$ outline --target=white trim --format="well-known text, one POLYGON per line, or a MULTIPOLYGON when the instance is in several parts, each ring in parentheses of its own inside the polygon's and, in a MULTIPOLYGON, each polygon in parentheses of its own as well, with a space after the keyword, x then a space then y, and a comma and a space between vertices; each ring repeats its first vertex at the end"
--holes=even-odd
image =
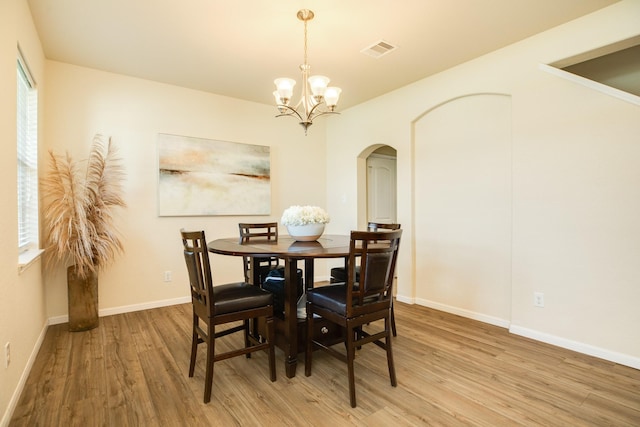
POLYGON ((415 298, 416 304, 457 315, 504 328, 509 328, 510 323, 508 320, 464 309, 443 304, 428 300, 415 298))
POLYGON ((100 317, 144 310, 162 307, 175 305, 187 303, 191 302, 191 296, 186 296, 182 297, 164 300, 153 301, 139 304, 117 307, 112 308, 108 309, 103 309, 98 312, 100 317))
POLYGON ((37 88, 37 84, 29 66, 26 60, 19 43, 17 47, 18 50, 17 59, 23 69, 24 74, 32 88, 37 88))
POLYGON ((564 338, 541 332, 516 325, 511 325, 508 332, 518 335, 581 353, 637 369, 640 369, 640 358, 620 353, 564 338))
POLYGON ((47 332, 49 324, 46 320, 45 323, 30 355, 16 387, 10 400, 6 410, 0 422, 0 427, 7 427, 12 417, 27 380, 29 376, 47 332))
POLYGON ((614 53, 636 46, 640 43, 640 36, 635 36, 630 38, 607 45, 599 47, 598 48, 556 61, 548 65, 558 68, 564 68, 614 53))
MULTIPOLYGON (((131 305, 103 309, 99 310, 99 317, 103 317, 113 315, 145 310, 150 309, 187 303, 191 301, 191 297, 188 296, 170 299, 154 301, 131 305)), ((49 318, 49 324, 54 325, 68 322, 68 315, 57 316, 49 318)))
POLYGON ((314 281, 315 282, 330 282, 331 276, 329 275, 323 275, 321 276, 315 276, 314 281))
POLYGON ((399 295, 395 298, 401 302, 420 305, 453 314, 501 327, 507 328, 510 333, 570 350, 636 369, 640 369, 640 358, 633 356, 616 352, 591 345, 556 336, 542 332, 511 324, 508 320, 502 319, 463 309, 423 299, 404 297, 399 295))
POLYGON ((40 258, 44 251, 43 249, 31 249, 19 254, 18 260, 18 271, 20 275, 23 272, 33 264, 36 260, 40 258))
POLYGON ((50 317, 49 320, 50 325, 55 325, 65 323, 69 322, 68 321, 68 315, 61 315, 63 316, 50 317))
POLYGON ((546 72, 589 88, 614 97, 618 98, 636 105, 640 105, 640 97, 635 95, 583 77, 546 64, 539 64, 539 69, 546 72))
POLYGON ((397 301, 409 304, 415 304, 415 299, 410 297, 407 297, 402 295, 397 294, 395 297, 397 301))

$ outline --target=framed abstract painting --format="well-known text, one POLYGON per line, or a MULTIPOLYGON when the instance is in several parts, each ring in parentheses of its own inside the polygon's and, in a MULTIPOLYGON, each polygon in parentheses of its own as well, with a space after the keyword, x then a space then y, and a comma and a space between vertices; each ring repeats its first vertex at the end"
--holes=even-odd
POLYGON ((251 215, 269 215, 271 203, 270 162, 270 147, 166 134, 158 134, 158 216, 251 215))

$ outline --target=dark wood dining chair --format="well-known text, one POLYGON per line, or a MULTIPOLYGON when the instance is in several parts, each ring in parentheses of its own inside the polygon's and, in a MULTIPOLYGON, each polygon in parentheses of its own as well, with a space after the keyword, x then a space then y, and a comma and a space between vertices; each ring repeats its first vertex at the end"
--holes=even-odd
POLYGON ((397 383, 393 358, 390 324, 393 281, 402 230, 377 231, 351 231, 350 253, 347 265, 347 283, 333 284, 307 290, 307 335, 308 339, 305 354, 305 376, 311 376, 313 350, 318 348, 347 363, 350 403, 352 407, 356 407, 354 361, 356 349, 368 343, 374 343, 386 351, 387 361, 391 385, 396 388, 397 383), (313 338, 315 315, 341 326, 345 330, 344 339, 346 354, 313 338), (356 282, 356 258, 360 259, 360 281, 356 282), (370 324, 378 332, 368 332, 363 329, 363 325, 370 324), (383 330, 379 331, 379 324, 372 324, 378 320, 384 320, 383 330))
MULTIPOLYGON (((335 267, 330 270, 330 283, 343 283, 347 281, 347 275, 346 262, 344 267, 335 267)), ((401 224, 386 224, 384 223, 368 222, 368 231, 383 230, 397 230, 401 228, 401 224)), ((394 312, 392 304, 391 313, 391 321, 392 333, 394 337, 397 336, 397 332, 394 312)), ((359 281, 360 266, 356 266, 356 282, 359 281)))
POLYGON ((188 272, 191 291, 193 312, 192 346, 189 373, 189 377, 193 377, 196 363, 197 348, 200 343, 206 343, 207 352, 205 378, 204 403, 209 403, 211 396, 213 379, 214 363, 223 360, 245 354, 247 358, 254 352, 263 350, 268 353, 270 381, 276 381, 274 341, 273 302, 272 294, 258 287, 242 282, 213 286, 208 250, 204 231, 181 231, 185 259, 188 272), (217 354, 215 352, 215 339, 240 331, 244 331, 244 347, 217 354), (264 318, 268 337, 264 343, 250 332, 249 319, 264 318), (241 321, 243 324, 216 331, 216 326, 241 321))
MULTIPOLYGON (((284 311, 284 266, 279 263, 278 257, 255 257, 243 256, 243 262, 245 281, 260 286, 274 294, 274 313, 278 316, 282 316, 284 311)), ((268 222, 266 223, 239 223, 240 242, 245 243, 257 240, 278 242, 278 222, 268 222)), ((301 269, 297 269, 297 280, 298 298, 303 294, 303 273, 301 269)))
MULTIPOLYGON (((243 256, 244 281, 256 285, 262 285, 267 276, 270 271, 278 268, 282 268, 277 257, 255 257, 243 256)), ((238 223, 239 228, 240 242, 244 243, 259 239, 269 241, 278 241, 278 222, 268 222, 266 223, 238 223)))

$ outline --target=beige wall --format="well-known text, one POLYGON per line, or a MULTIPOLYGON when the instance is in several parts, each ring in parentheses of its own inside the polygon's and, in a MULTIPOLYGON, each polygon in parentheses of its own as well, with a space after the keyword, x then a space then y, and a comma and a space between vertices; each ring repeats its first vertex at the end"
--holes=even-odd
POLYGON ((511 165, 511 97, 499 94, 476 94, 458 98, 437 106, 414 122, 414 174, 416 184, 414 194, 414 234, 422 239, 415 245, 415 283, 430 283, 416 288, 416 302, 438 302, 438 308, 448 311, 463 310, 467 313, 481 313, 494 323, 502 324, 501 319, 508 319, 510 315, 511 281, 511 165))
MULTIPOLYGON (((334 173, 327 174, 327 187, 341 190, 328 192, 327 205, 334 218, 332 227, 347 228, 359 225, 357 157, 373 144, 386 144, 398 149, 398 220, 404 228, 398 274, 398 299, 447 310, 510 328, 514 332, 640 368, 640 310, 636 309, 640 296, 640 167, 640 106, 543 72, 538 64, 548 63, 640 34, 640 2, 622 1, 608 8, 477 59, 345 111, 338 120, 332 120, 327 127, 327 164, 334 173), (494 189, 510 187, 508 239, 495 248, 491 240, 466 239, 458 233, 451 233, 464 212, 456 212, 457 216, 432 216, 438 220, 422 227, 417 215, 429 211, 431 201, 451 202, 438 191, 464 192, 463 180, 467 180, 465 202, 437 208, 468 206, 477 195, 477 166, 462 168, 460 159, 450 155, 438 159, 437 168, 415 155, 429 156, 417 122, 453 99, 485 93, 503 94, 511 98, 511 130, 508 175, 494 184, 494 189), (497 290, 486 284, 492 266, 502 266, 506 258, 509 299, 485 298, 497 290), (545 308, 533 307, 533 292, 544 292, 545 308), (429 173, 446 170, 448 166, 459 171, 455 177, 429 173), (434 185, 423 180, 434 176, 447 180, 434 185), (437 261, 450 259, 452 253, 458 257, 453 265, 437 261), (424 254, 434 257, 425 261, 424 254)), ((496 155, 495 139, 476 138, 478 164, 496 155)), ((442 119, 455 135, 461 123, 472 118, 461 103, 457 113, 442 119)), ((469 235, 482 235, 482 228, 470 229, 469 235)), ((503 280, 502 269, 493 277, 503 280)), ((430 143, 450 143, 444 139, 430 143)))
MULTIPOLYGON (((256 221, 279 220, 283 210, 291 204, 325 204, 324 131, 322 123, 314 124, 306 138, 301 127, 293 120, 286 118, 275 119, 276 109, 267 106, 192 90, 55 62, 48 60, 46 69, 48 84, 45 146, 57 152, 69 151, 76 159, 86 158, 93 134, 110 135, 120 151, 128 175, 125 186, 125 196, 128 207, 119 213, 118 222, 124 237, 125 254, 99 276, 99 303, 102 314, 173 302, 188 295, 187 275, 179 238, 179 228, 205 229, 208 239, 238 235, 238 221, 256 221), (272 197, 271 216, 157 217, 157 133, 163 133, 271 146, 272 197), (173 271, 173 282, 163 282, 163 271, 173 271)), ((49 316, 63 320, 67 312, 66 281, 64 269, 60 268, 46 276, 48 294, 47 303, 49 316)), ((214 282, 239 281, 242 270, 240 258, 216 256, 211 260, 214 264, 214 282)))
MULTIPOLYGON (((26 2, 21 0, 0 1, 0 142, 3 151, 0 160, 0 184, 2 199, 0 206, 0 388, 0 425, 7 421, 8 407, 15 405, 16 391, 25 380, 25 370, 35 356, 36 343, 41 338, 46 324, 45 297, 40 260, 36 261, 23 272, 18 272, 17 229, 17 176, 16 153, 16 71, 17 46, 19 45, 39 89, 40 115, 44 114, 42 104, 44 85, 44 58, 26 2), (4 345, 10 342, 11 354, 11 364, 5 369, 4 345)), ((42 125, 39 132, 42 136, 42 125)))

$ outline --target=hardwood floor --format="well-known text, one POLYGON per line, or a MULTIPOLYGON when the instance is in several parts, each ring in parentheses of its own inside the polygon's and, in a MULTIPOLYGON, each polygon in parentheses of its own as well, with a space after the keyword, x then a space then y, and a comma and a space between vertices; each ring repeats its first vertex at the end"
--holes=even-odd
MULTIPOLYGON (((204 348, 200 352, 194 379, 188 377, 190 342, 190 304, 168 307, 101 318, 99 328, 86 332, 68 333, 65 324, 50 327, 10 424, 14 426, 303 426, 389 426, 441 425, 504 426, 640 426, 640 371, 510 334, 504 329, 423 307, 395 303, 398 337, 392 340, 399 387, 390 387, 384 351, 374 346, 365 346, 356 356, 356 387, 358 407, 353 410, 349 405, 346 365, 320 352, 314 354, 313 376, 304 377, 304 357, 300 356, 296 378, 289 379, 284 375, 283 352, 276 351, 278 382, 271 383, 268 376, 267 355, 261 352, 248 359, 240 357, 216 363, 212 401, 203 405, 204 348)), ((222 338, 216 344, 226 347, 241 340, 241 335, 222 338)))

